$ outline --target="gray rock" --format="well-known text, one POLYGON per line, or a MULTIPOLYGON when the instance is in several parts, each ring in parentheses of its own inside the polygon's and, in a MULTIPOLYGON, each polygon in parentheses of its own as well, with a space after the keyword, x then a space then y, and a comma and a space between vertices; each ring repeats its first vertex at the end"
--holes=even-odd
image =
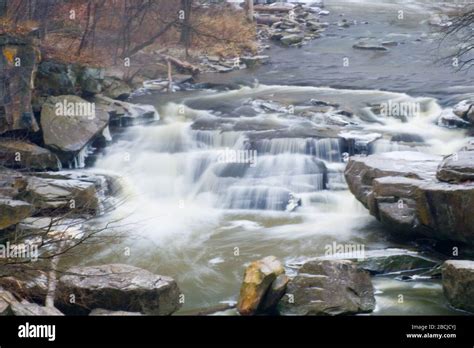
POLYGON ((0 288, 0 316, 4 316, 11 315, 11 305, 12 303, 16 303, 18 302, 16 298, 9 292, 4 290, 5 289, 0 288))
POLYGON ((259 56, 247 57, 241 57, 241 61, 246 64, 246 65, 248 68, 252 68, 259 65, 263 64, 267 64, 269 62, 270 56, 260 55, 259 56))
POLYGON ((18 140, 4 139, 0 141, 0 163, 5 166, 12 168, 26 169, 32 171, 41 170, 39 171, 50 170, 61 170, 61 164, 57 156, 48 150, 31 143, 18 140))
POLYGON ((364 42, 360 42, 358 43, 353 45, 353 48, 363 50, 382 51, 388 51, 388 48, 382 45, 371 44, 369 43, 364 42))
POLYGON ((94 101, 99 108, 99 109, 104 110, 110 115, 110 126, 121 127, 125 127, 134 125, 151 123, 159 119, 160 117, 156 109, 150 105, 132 104, 127 102, 116 100, 110 98, 102 95, 95 95, 94 101))
POLYGON ((474 203, 474 184, 468 182, 461 185, 439 182, 436 177, 438 165, 443 158, 416 152, 391 152, 364 157, 357 157, 351 158, 345 172, 346 180, 351 191, 359 201, 367 207, 372 215, 382 222, 391 230, 406 237, 417 234, 440 240, 457 241, 472 244, 474 231, 474 216, 469 209, 474 203))
POLYGON ((43 305, 45 304, 46 297, 48 289, 48 274, 45 272, 37 270, 31 270, 26 268, 21 265, 11 265, 9 266, 2 266, 2 269, 0 273, 0 287, 19 297, 28 301, 43 305))
POLYGON ((14 199, 18 198, 21 192, 23 192, 27 185, 27 180, 25 176, 18 172, 10 169, 0 168, 0 198, 9 198, 14 199))
POLYGON ((129 97, 132 92, 131 87, 122 80, 118 78, 110 77, 105 77, 103 84, 103 89, 102 93, 103 95, 112 99, 125 100, 129 97))
POLYGON ((142 316, 142 313, 136 312, 117 311, 113 311, 102 309, 95 309, 90 312, 89 316, 121 316, 119 317, 128 316, 142 316))
POLYGON ((0 90, 0 124, 0 134, 10 131, 25 130, 36 132, 40 129, 33 114, 32 105, 32 81, 37 69, 38 62, 40 59, 40 53, 38 48, 27 38, 14 37, 6 34, 0 36, 0 68, 0 80, 2 83, 0 90), (15 66, 15 58, 21 59, 21 68, 15 66))
POLYGON ((437 172, 437 176, 438 180, 445 182, 453 183, 474 182, 474 151, 469 151, 466 149, 446 157, 442 162, 439 167, 437 172))
POLYGON ((179 299, 180 291, 176 283, 172 278, 153 274, 148 271, 128 265, 114 264, 90 267, 74 267, 59 279, 55 301, 56 306, 67 314, 82 315, 89 313, 92 309, 103 309, 114 311, 138 312, 153 315, 170 315, 179 309, 181 305, 179 299), (70 302, 70 295, 75 295, 75 303, 70 302))
POLYGON ((26 202, 17 200, 5 199, 0 198, 0 230, 7 228, 14 225, 18 223, 23 219, 29 217, 33 212, 33 206, 26 202))
POLYGON ((288 46, 298 44, 302 42, 304 38, 303 36, 293 34, 291 35, 284 35, 280 40, 281 43, 288 46))
POLYGON ((344 260, 326 260, 324 261, 309 261, 302 266, 297 275, 288 285, 285 295, 279 303, 279 310, 281 315, 336 315, 362 313, 370 312, 374 310, 375 306, 374 289, 368 272, 362 270, 356 267, 356 265, 350 261, 344 260))
POLYGON ((53 307, 44 307, 37 304, 28 302, 29 301, 24 300, 20 302, 9 292, 4 290, 5 289, 0 288, 0 316, 63 316, 64 314, 60 312, 60 311, 53 307))
POLYGON ((370 257, 358 262, 357 265, 361 268, 373 274, 383 274, 419 270, 433 268, 438 264, 437 262, 417 255, 405 254, 395 255, 374 257, 370 257))
POLYGON ((442 280, 444 293, 451 305, 457 308, 472 312, 474 312, 474 261, 454 260, 449 260, 444 263, 442 270, 442 280))
POLYGON ((72 64, 51 60, 44 60, 39 65, 35 83, 36 88, 35 93, 37 97, 45 96, 76 95, 91 95, 99 93, 103 90, 104 76, 105 72, 104 69, 84 66, 77 64, 72 64))
POLYGON ((290 279, 285 274, 281 274, 273 281, 271 285, 267 291, 263 300, 260 306, 259 310, 263 312, 270 312, 276 309, 279 302, 285 293, 290 279))
POLYGON ((16 316, 64 316, 64 314, 54 307, 44 307, 34 303, 30 303, 26 301, 24 301, 17 303, 12 303, 10 307, 11 315, 16 316))
POLYGON ((438 120, 438 125, 443 127, 452 128, 467 128, 471 126, 470 122, 469 122, 453 113, 451 110, 447 109, 443 111, 438 120))
POLYGON ((473 125, 474 125, 474 101, 466 100, 464 100, 456 105, 453 109, 454 114, 469 122, 473 125))
POLYGON ((79 72, 77 81, 82 92, 82 94, 88 95, 92 95, 97 94, 102 92, 103 87, 102 85, 105 77, 104 76, 105 71, 101 68, 83 67, 79 72))
POLYGON ((75 211, 79 214, 85 214, 89 213, 96 214, 99 209, 99 200, 95 184, 91 182, 79 180, 71 180, 51 179, 35 177, 29 177, 28 184, 24 195, 24 199, 32 204, 36 211, 47 211, 51 214, 61 214, 65 212, 72 213, 75 211))
POLYGON ((109 118, 109 114, 99 107, 79 97, 71 95, 65 95, 56 97, 49 97, 43 107, 41 114, 41 124, 43 132, 43 138, 46 146, 70 158, 74 156, 94 140, 94 138, 101 134, 108 124, 109 118))

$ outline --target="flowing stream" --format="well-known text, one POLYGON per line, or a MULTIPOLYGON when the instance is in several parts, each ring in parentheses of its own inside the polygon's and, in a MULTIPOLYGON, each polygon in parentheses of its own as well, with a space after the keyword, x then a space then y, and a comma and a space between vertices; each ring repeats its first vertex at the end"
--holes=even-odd
MULTIPOLYGON (((326 246, 335 243, 364 245, 366 250, 414 247, 393 241, 384 229, 348 191, 343 174, 347 154, 408 150, 447 155, 461 146, 466 138, 463 131, 438 127, 436 121, 441 112, 456 101, 473 96, 472 77, 465 73, 457 74, 449 67, 434 64, 436 37, 426 22, 433 8, 431 1, 326 1, 326 8, 332 13, 324 19, 331 23, 338 21, 342 12, 347 19, 361 23, 342 30, 330 25, 324 37, 298 49, 273 47, 270 52, 272 64, 253 70, 203 76, 203 81, 239 85, 238 89, 229 91, 203 90, 180 92, 169 95, 144 95, 132 101, 156 105, 162 118, 159 123, 128 128, 98 159, 93 169, 121 175, 126 202, 103 219, 119 219, 128 236, 121 244, 92 252, 85 263, 112 262, 130 263, 176 279, 185 297, 183 312, 237 299, 245 264, 265 256, 274 255, 284 262, 291 274, 293 265, 306 259, 324 255, 326 246), (404 122, 395 117, 381 117, 372 107, 388 101, 417 106, 420 112, 404 114, 404 122), (351 46, 362 38, 398 41, 399 45, 386 52, 356 51, 351 46), (404 22, 396 19, 399 9, 406 14, 404 22), (342 67, 342 57, 350 57, 349 67, 342 67), (340 123, 352 122, 347 131, 340 123)), ((444 314, 457 313, 446 305, 439 280, 403 282, 390 277, 375 277, 377 306, 374 314, 444 314), (397 303, 399 293, 404 295, 404 305, 397 303)))

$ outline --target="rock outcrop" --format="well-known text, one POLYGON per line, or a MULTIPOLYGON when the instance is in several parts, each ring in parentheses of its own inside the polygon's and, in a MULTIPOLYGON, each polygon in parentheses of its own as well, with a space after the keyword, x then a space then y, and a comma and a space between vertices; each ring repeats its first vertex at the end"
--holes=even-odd
POLYGON ((11 293, 1 288, 0 289, 0 316, 61 316, 65 315, 57 309, 53 307, 44 307, 39 305, 35 303, 31 303, 25 300, 20 301, 15 298, 11 293))
POLYGON ((85 315, 95 309, 103 309, 113 311, 137 312, 152 315, 170 315, 179 309, 181 305, 179 299, 180 291, 176 283, 172 278, 153 274, 148 271, 128 265, 113 264, 108 265, 89 267, 75 267, 69 270, 59 280, 55 300, 56 306, 66 314, 77 315, 85 315))
POLYGON ((20 169, 31 171, 60 170, 61 168, 61 164, 57 156, 48 150, 31 143, 12 139, 4 139, 0 141, 0 163, 4 166, 11 168, 20 169))
POLYGON ((281 315, 337 315, 363 313, 374 311, 375 305, 374 290, 369 273, 357 267, 353 262, 346 260, 326 260, 320 261, 314 260, 306 263, 299 269, 298 273, 289 283, 285 295, 279 303, 279 311, 281 315))
POLYGON ((109 115, 104 109, 100 108, 94 103, 90 103, 79 97, 71 95, 64 95, 56 97, 49 97, 43 106, 41 114, 41 126, 43 133, 43 139, 46 146, 58 153, 61 159, 65 162, 72 159, 98 136, 102 133, 107 126, 109 121, 109 115))
POLYGON ((25 218, 31 216, 33 210, 33 206, 26 202, 17 200, 5 199, 0 198, 0 230, 7 228, 14 225, 18 223, 25 218))
POLYGON ((287 287, 284 278, 280 278, 273 287, 272 285, 279 276, 285 273, 283 266, 274 256, 270 256, 257 261, 252 262, 245 271, 243 283, 241 287, 239 300, 237 308, 241 315, 256 315, 264 309, 267 310, 276 302, 281 298, 275 299, 281 293, 281 289, 287 287))
POLYGON ((10 131, 16 131, 21 130, 37 132, 39 128, 33 114, 31 101, 32 97, 33 83, 40 55, 39 51, 31 41, 27 38, 21 38, 8 35, 0 35, 0 134, 10 131))
POLYGON ((48 96, 73 95, 74 94, 84 96, 96 94, 101 92, 103 88, 103 83, 105 78, 103 69, 83 66, 76 64, 65 63, 53 60, 44 60, 39 64, 35 84, 36 88, 35 93, 36 98, 48 96))
POLYGON ((87 181, 77 180, 67 180, 33 177, 28 177, 28 185, 23 196, 24 199, 32 204, 37 212, 43 211, 49 214, 63 214, 65 211, 69 213, 76 211, 79 214, 94 214, 98 213, 99 207, 99 199, 95 184, 87 181))
MULTIPOLYGON (((442 165, 438 172, 438 165, 442 162, 442 157, 413 152, 391 152, 364 157, 354 157, 350 159, 345 172, 345 177, 351 191, 360 202, 369 209, 370 213, 390 229, 399 235, 405 237, 417 234, 439 240, 460 242, 472 244, 474 231, 474 215, 471 208, 474 203, 474 183, 453 184, 439 181, 436 176, 444 178, 450 162, 442 165)), ((463 169, 460 175, 459 170, 454 174, 450 171, 450 179, 453 174, 457 181, 461 177, 465 178, 469 170, 463 169)), ((469 166, 468 161, 460 161, 464 165, 469 166)), ((465 156, 457 154, 461 159, 465 156)))
POLYGON ((450 304, 454 307, 474 313, 474 261, 456 260, 449 260, 444 263, 442 269, 442 280, 444 293, 450 304))

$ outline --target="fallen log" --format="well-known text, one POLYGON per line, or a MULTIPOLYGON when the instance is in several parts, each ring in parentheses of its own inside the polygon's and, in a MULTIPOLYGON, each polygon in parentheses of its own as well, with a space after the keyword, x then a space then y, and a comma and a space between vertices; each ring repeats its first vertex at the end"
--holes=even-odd
POLYGON ((282 18, 277 16, 257 16, 256 19, 257 24, 266 25, 270 26, 282 20, 282 18))
POLYGON ((156 52, 160 58, 166 61, 167 62, 169 62, 175 66, 179 69, 191 72, 194 75, 199 73, 200 72, 199 68, 186 61, 182 61, 174 57, 156 52))
POLYGON ((293 8, 282 6, 269 6, 259 5, 254 7, 254 11, 257 12, 288 12, 292 10, 293 10, 293 8))

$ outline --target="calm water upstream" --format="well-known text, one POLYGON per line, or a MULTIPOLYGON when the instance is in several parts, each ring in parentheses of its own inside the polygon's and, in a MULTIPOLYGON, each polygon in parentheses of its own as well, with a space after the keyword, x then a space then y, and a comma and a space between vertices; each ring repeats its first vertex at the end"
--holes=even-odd
MULTIPOLYGON (((118 262, 133 264, 176 279, 186 299, 182 312, 237 299, 245 264, 265 256, 276 255, 292 271, 292 265, 305 259, 324 255, 327 243, 362 244, 368 250, 412 247, 398 244, 388 238, 386 231, 347 191, 343 175, 345 144, 335 137, 330 126, 321 131, 328 136, 311 137, 306 130, 319 125, 315 118, 292 114, 281 109, 281 105, 293 105, 301 112, 311 99, 324 101, 356 114, 361 134, 417 134, 424 137, 425 143, 410 149, 444 155, 455 150, 463 143, 463 131, 439 128, 435 123, 443 108, 474 94, 473 76, 466 73, 456 74, 450 66, 434 64, 438 54, 436 34, 426 22, 434 8, 432 1, 326 1, 326 8, 332 13, 323 19, 330 23, 346 18, 359 23, 343 30, 332 24, 323 38, 314 41, 300 49, 274 47, 269 52, 273 63, 254 70, 203 76, 203 81, 242 85, 240 89, 224 92, 210 91, 179 92, 172 95, 145 95, 132 101, 155 105, 161 114, 160 124, 131 127, 99 158, 93 170, 106 170, 122 176, 127 201, 104 220, 119 219, 129 237, 123 243, 92 252, 83 263, 118 262), (369 105, 379 104, 388 100, 419 104, 422 112, 404 123, 396 119, 387 119, 380 123, 368 109, 369 105), (221 155, 227 151, 245 151, 250 145, 258 154, 254 162, 241 164, 223 163, 221 155), (359 51, 351 47, 361 39, 399 42, 388 52, 359 51), (301 207, 290 213, 294 198, 301 199, 301 207), (397 20, 398 10, 404 10, 405 20, 397 20), (343 67, 343 57, 349 57, 349 67, 343 67), (125 247, 130 247, 130 257, 123 254, 125 247)), ((374 279, 377 304, 375 314, 443 314, 456 313, 446 305, 439 281, 421 281, 403 282, 390 277, 378 277, 374 279), (404 294, 404 305, 397 303, 399 294, 404 294)), ((405 150, 404 145, 379 139, 371 152, 405 150)))

